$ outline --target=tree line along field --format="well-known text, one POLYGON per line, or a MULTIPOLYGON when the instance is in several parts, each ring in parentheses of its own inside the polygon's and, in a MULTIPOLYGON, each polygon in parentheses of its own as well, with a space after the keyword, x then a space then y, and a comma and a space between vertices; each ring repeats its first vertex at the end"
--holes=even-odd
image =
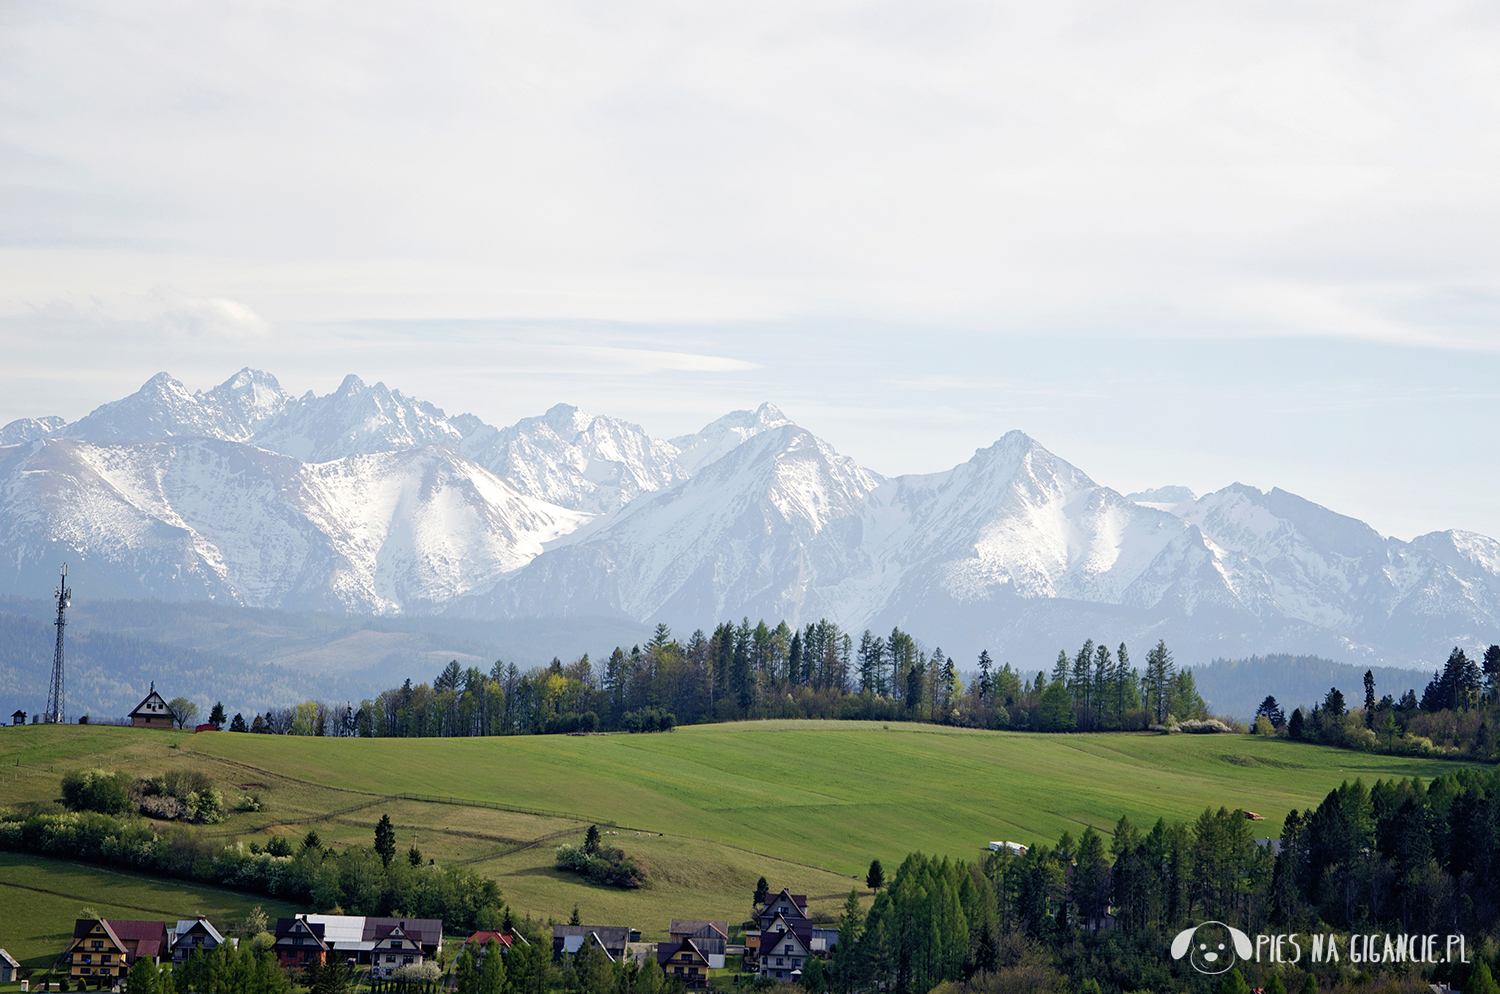
MULTIPOLYGON (((75 726, 31 726, 0 731, 0 805, 14 808, 56 799, 64 772, 95 767, 142 775, 189 767, 212 777, 232 807, 239 795, 259 796, 262 808, 188 830, 226 841, 319 833, 326 844, 370 846, 378 817, 390 814, 402 853, 412 844, 441 865, 463 862, 496 882, 517 914, 565 919, 576 904, 586 921, 629 923, 650 938, 663 936, 669 918, 745 918, 757 877, 812 895, 812 912, 833 916, 874 857, 894 867, 912 850, 974 859, 990 840, 1049 841, 1090 826, 1107 835, 1123 813, 1136 825, 1194 818, 1206 808, 1244 809, 1264 816, 1252 834, 1277 837, 1289 809, 1314 807, 1344 780, 1435 776, 1458 765, 1440 760, 1380 756, 1245 735, 1041 734, 1001 733, 905 723, 769 721, 684 727, 667 734, 368 740, 75 726), (608 842, 647 862, 653 884, 636 892, 594 887, 553 868, 553 850, 562 841, 578 841, 590 823, 602 825, 608 842)), ((53 892, 79 887, 78 906, 90 904, 91 869, 63 875, 53 892)), ((0 910, 0 935, 20 911, 10 902, 0 910)), ((31 872, 48 876, 53 861, 30 860, 31 872)))

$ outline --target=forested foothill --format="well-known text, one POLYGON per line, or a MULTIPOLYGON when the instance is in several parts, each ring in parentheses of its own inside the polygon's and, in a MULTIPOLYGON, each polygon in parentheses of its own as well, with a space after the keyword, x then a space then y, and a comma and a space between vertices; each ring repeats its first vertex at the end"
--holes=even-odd
POLYGON ((1349 701, 1340 689, 1331 687, 1320 704, 1286 713, 1273 695, 1268 695, 1257 709, 1253 729, 1259 734, 1371 752, 1402 755, 1433 755, 1492 762, 1500 759, 1500 645, 1491 645, 1478 663, 1461 648, 1454 647, 1442 669, 1435 672, 1419 696, 1414 688, 1382 694, 1371 671, 1365 672, 1362 704, 1349 701))
POLYGON ((1164 642, 1148 651, 1144 673, 1136 668, 1124 643, 1114 649, 1090 639, 1076 652, 1061 651, 1049 668, 1026 673, 1008 663, 997 666, 986 651, 974 661, 967 686, 960 676, 960 662, 897 628, 884 637, 865 631, 858 640, 826 619, 799 629, 746 621, 720 624, 711 636, 698 629, 684 644, 662 624, 644 647, 615 648, 600 666, 585 656, 526 671, 499 661, 488 671, 451 662, 431 684, 406 682, 360 704, 330 704, 314 701, 253 716, 246 728, 270 733, 383 737, 465 736, 623 731, 669 731, 678 724, 776 718, 914 721, 975 728, 1049 732, 1135 730, 1229 731, 1233 719, 1215 720, 1197 689, 1191 669, 1179 669, 1164 642))
POLYGON ((840 992, 871 990, 970 992, 1073 991, 1426 990, 1434 980, 1477 992, 1495 962, 1500 922, 1500 772, 1464 770, 1423 783, 1411 780, 1343 783, 1315 809, 1289 813, 1279 849, 1257 838, 1243 811, 1206 810, 1192 823, 1158 821, 1148 829, 1121 817, 1109 837, 1088 827, 1076 838, 1066 833, 1054 844, 1032 844, 1018 855, 1004 848, 975 863, 912 854, 864 916, 852 898, 840 923, 840 941, 830 964, 829 984, 840 992), (1199 975, 1172 961, 1166 951, 1178 931, 1209 919, 1230 924, 1251 935, 1299 933, 1306 947, 1312 934, 1462 934, 1474 952, 1470 963, 1412 964, 1310 963, 1241 962, 1234 977, 1199 975))

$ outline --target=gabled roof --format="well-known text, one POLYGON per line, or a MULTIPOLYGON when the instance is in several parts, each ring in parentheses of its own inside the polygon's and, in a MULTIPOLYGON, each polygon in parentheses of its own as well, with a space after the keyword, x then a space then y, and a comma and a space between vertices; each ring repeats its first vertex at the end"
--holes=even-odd
POLYGON ((0 959, 7 963, 13 968, 18 968, 20 964, 7 951, 0 947, 0 959))
POLYGON ((760 945, 765 948, 768 938, 773 944, 779 934, 790 934, 796 936, 804 946, 810 946, 812 936, 814 929, 810 922, 805 919, 787 919, 784 915, 778 914, 773 921, 771 927, 763 930, 760 934, 760 945), (781 929, 776 928, 778 923, 786 927, 781 929))
POLYGON ((379 937, 381 928, 400 924, 406 936, 424 945, 441 945, 443 922, 437 919, 398 918, 384 917, 365 917, 361 939, 371 941, 379 937))
POLYGON ((775 933, 762 933, 761 943, 759 955, 763 958, 772 955, 776 955, 775 949, 781 944, 792 940, 801 948, 801 952, 793 955, 799 955, 807 953, 811 947, 811 937, 810 928, 803 932, 793 929, 775 933), (767 940, 768 934, 771 940, 768 945, 767 940))
POLYGON ((113 942, 121 948, 125 948, 121 939, 114 931, 109 921, 102 919, 76 919, 73 938, 84 938, 94 934, 96 925, 113 942))
POLYGON ((139 714, 143 716, 173 715, 167 703, 154 688, 128 716, 132 718, 139 714))
POLYGON ((224 943, 224 938, 206 918, 193 919, 179 920, 175 932, 176 937, 172 944, 174 948, 179 943, 194 930, 202 930, 213 939, 216 944, 224 943))
POLYGON ((111 920, 106 923, 122 943, 127 946, 133 941, 136 945, 133 951, 137 957, 160 958, 167 941, 165 922, 159 921, 111 920))
POLYGON ((805 918, 807 905, 807 895, 801 895, 791 894, 787 888, 783 888, 781 892, 767 901, 766 906, 768 907, 785 898, 802 913, 805 918))
POLYGON ((718 922, 702 920, 686 920, 672 919, 669 926, 669 934, 673 936, 683 936, 728 939, 728 927, 727 922, 718 922))
POLYGON ((684 948, 690 948, 706 965, 707 957, 693 938, 689 937, 674 943, 658 943, 657 958, 659 965, 666 966, 673 958, 678 956, 684 948))
POLYGON ((482 930, 475 932, 465 940, 465 945, 473 944, 481 949, 492 939, 499 943, 502 947, 509 948, 514 940, 512 935, 508 935, 492 930, 482 930))
POLYGON ((328 946, 323 937, 324 933, 324 927, 323 923, 307 921, 306 916, 298 916, 294 918, 278 918, 276 933, 277 945, 282 944, 282 940, 287 937, 298 934, 311 936, 318 947, 326 951, 328 946))
POLYGON ((618 946, 628 943, 631 930, 629 927, 613 926, 587 926, 553 925, 553 939, 571 937, 585 937, 589 935, 595 935, 604 943, 618 946))

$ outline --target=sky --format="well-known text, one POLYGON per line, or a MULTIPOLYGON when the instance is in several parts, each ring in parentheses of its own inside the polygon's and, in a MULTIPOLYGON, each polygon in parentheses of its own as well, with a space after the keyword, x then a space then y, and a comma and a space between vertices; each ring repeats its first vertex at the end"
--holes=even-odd
POLYGON ((73 420, 164 370, 202 390, 248 365, 273 372, 290 391, 331 392, 347 372, 503 425, 564 401, 672 436, 766 400, 880 474, 941 471, 1016 428, 1122 493, 1172 483, 1202 493, 1236 482, 1287 489, 1400 537, 1452 527, 1500 536, 1500 239, 1500 9, 1479 3, 775 2, 212 3, 2 2, 0 15, 0 420, 55 414, 73 420))

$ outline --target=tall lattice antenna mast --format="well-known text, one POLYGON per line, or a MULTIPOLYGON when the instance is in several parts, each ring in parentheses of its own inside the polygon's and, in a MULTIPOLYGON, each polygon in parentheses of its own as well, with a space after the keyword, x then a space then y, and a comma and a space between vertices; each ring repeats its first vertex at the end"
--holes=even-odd
POLYGON ((58 600, 57 617, 55 624, 57 631, 53 668, 45 721, 49 723, 63 723, 65 719, 64 712, 65 705, 64 692, 64 631, 66 623, 65 612, 70 603, 71 588, 67 586, 67 564, 62 564, 60 581, 56 592, 58 600))

